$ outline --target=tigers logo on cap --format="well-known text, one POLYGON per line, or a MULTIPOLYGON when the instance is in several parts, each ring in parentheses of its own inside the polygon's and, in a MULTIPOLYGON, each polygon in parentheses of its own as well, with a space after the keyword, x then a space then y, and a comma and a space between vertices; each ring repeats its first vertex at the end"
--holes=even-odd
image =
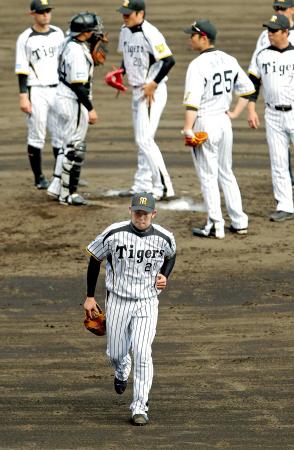
POLYGON ((41 4, 45 6, 46 5, 48 5, 48 1, 46 0, 41 0, 41 4))
POLYGON ((147 198, 145 197, 140 197, 139 201, 140 205, 146 205, 147 203, 147 198))
POLYGON ((122 6, 127 7, 129 6, 129 0, 126 0, 124 1, 122 6))
POLYGON ((273 23, 277 22, 277 16, 275 15, 273 15, 270 20, 270 22, 275 22, 273 23))
POLYGON ((155 207, 155 201, 153 195, 150 193, 145 192, 141 192, 133 195, 131 203, 131 209, 134 211, 142 210, 147 212, 149 213, 154 211, 155 207))

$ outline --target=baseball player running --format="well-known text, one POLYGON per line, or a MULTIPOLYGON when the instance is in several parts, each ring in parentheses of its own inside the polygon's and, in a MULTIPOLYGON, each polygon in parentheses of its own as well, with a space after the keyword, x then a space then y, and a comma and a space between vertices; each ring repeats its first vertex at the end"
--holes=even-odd
POLYGON ((247 104, 246 96, 254 91, 254 86, 235 58, 214 47, 217 31, 214 25, 209 20, 197 20, 188 28, 183 31, 191 36, 190 44, 193 50, 199 51, 200 55, 191 62, 187 70, 185 87, 184 104, 186 108, 184 130, 186 141, 194 136, 194 131, 203 131, 208 133, 208 140, 200 146, 192 148, 192 158, 200 179, 202 192, 208 213, 207 223, 204 228, 192 228, 193 235, 203 237, 214 237, 220 239, 225 238, 224 223, 221 208, 219 184, 223 191, 228 214, 231 220, 230 230, 238 234, 246 234, 248 226, 248 216, 243 212, 241 196, 238 185, 232 170, 232 128, 230 118, 235 118, 247 104), (228 112, 232 99, 233 91, 243 98, 243 104, 231 113, 228 112))
POLYGON ((130 196, 135 192, 145 191, 153 193, 154 197, 158 200, 163 198, 168 199, 174 197, 174 189, 160 150, 154 139, 167 99, 167 74, 175 63, 172 53, 160 31, 145 19, 145 0, 126 0, 118 10, 123 16, 124 23, 120 34, 118 51, 123 54, 123 61, 122 65, 128 77, 128 82, 132 89, 132 105, 135 140, 138 147, 138 166, 135 174, 133 187, 129 190, 121 192, 120 196, 130 196))
POLYGON ((58 155, 59 143, 55 134, 52 111, 58 80, 58 62, 59 48, 63 38, 63 32, 57 27, 50 24, 52 7, 48 0, 33 0, 30 7, 33 20, 33 26, 27 29, 18 37, 16 47, 16 56, 15 73, 17 74, 19 82, 19 89, 20 109, 27 115, 28 131, 27 150, 30 163, 34 175, 35 185, 38 189, 47 189, 49 183, 42 172, 41 156, 41 152, 45 142, 47 125, 51 135, 54 157, 58 155))
POLYGON ((59 63, 59 73, 60 81, 57 89, 55 105, 57 120, 57 134, 63 144, 57 159, 53 178, 47 190, 48 195, 59 200, 60 204, 79 206, 88 203, 77 191, 81 168, 85 158, 86 148, 85 139, 89 124, 95 124, 97 120, 97 114, 92 103, 92 82, 94 67, 93 60, 87 43, 96 29, 101 25, 100 18, 90 12, 82 12, 72 17, 68 34, 63 43, 59 63))
POLYGON ((288 168, 289 161, 288 152, 289 145, 294 145, 294 47, 288 41, 290 23, 287 17, 283 15, 273 15, 269 21, 262 25, 267 28, 270 46, 260 51, 252 62, 249 69, 250 77, 254 83, 256 91, 250 98, 248 106, 248 120, 250 128, 258 128, 259 120, 255 107, 255 103, 258 97, 260 87, 262 83, 265 102, 265 120, 267 141, 270 155, 273 189, 276 202, 276 211, 270 215, 270 220, 280 222, 285 220, 294 219, 294 210, 291 178, 288 168))
MULTIPOLYGON (((289 19, 290 25, 289 34, 288 38, 290 43, 294 46, 294 23, 293 19, 294 11, 294 0, 275 0, 273 3, 273 8, 276 15, 280 14, 285 16, 289 19)), ((254 63, 257 55, 261 50, 270 46, 270 42, 267 30, 264 30, 260 35, 257 41, 256 48, 252 56, 250 66, 254 63)), ((292 175, 291 158, 291 151, 289 148, 289 168, 292 184, 294 186, 294 176, 292 175)))
POLYGON ((107 291, 106 308, 107 354, 115 370, 114 387, 117 394, 122 394, 126 389, 131 368, 131 352, 133 356, 133 400, 130 406, 133 424, 139 426, 148 424, 148 398, 152 383, 153 374, 152 351, 151 347, 155 336, 158 313, 158 294, 167 286, 167 279, 171 272, 175 263, 176 247, 173 235, 161 226, 151 223, 156 214, 154 197, 149 193, 144 192, 133 194, 130 209, 131 220, 113 224, 104 230, 87 248, 90 255, 87 278, 87 296, 84 305, 87 316, 91 318, 93 311, 97 311, 94 293, 102 259, 107 259, 106 270, 106 287, 107 291))

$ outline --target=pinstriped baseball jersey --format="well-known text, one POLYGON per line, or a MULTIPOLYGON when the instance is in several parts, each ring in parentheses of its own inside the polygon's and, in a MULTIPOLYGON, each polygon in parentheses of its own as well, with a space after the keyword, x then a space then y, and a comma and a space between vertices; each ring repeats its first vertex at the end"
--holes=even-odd
POLYGON ((27 86, 44 86, 53 85, 58 83, 58 57, 62 40, 63 42, 64 36, 62 30, 55 26, 50 25, 49 31, 46 33, 35 32, 31 27, 24 31, 18 38, 16 46, 16 55, 15 74, 21 74, 28 75, 27 86))
MULTIPOLYGON (((270 46, 270 42, 268 36, 268 31, 264 30, 260 35, 257 41, 256 47, 251 59, 250 65, 249 68, 253 64, 255 60, 258 53, 265 48, 266 48, 270 46)), ((289 32, 289 38, 288 36, 289 41, 293 46, 294 44, 294 28, 292 28, 289 32)))
MULTIPOLYGON (((60 57, 59 68, 59 74, 61 79, 65 80, 68 84, 81 83, 88 84, 91 91, 92 84, 91 83, 93 77, 94 67, 93 60, 88 47, 86 43, 74 39, 70 37, 65 39, 62 45, 62 49, 60 57)), ((58 87, 58 94, 67 97, 77 99, 76 94, 64 84, 60 83, 58 87)), ((93 98, 91 92, 89 94, 89 99, 93 98)))
POLYGON ((106 272, 106 287, 108 291, 124 298, 144 300, 155 299, 159 293, 155 286, 156 282, 156 277, 160 271, 165 258, 169 259, 175 255, 176 246, 173 234, 162 227, 156 224, 151 225, 149 229, 143 232, 137 231, 129 220, 122 222, 113 224, 104 231, 87 247, 87 251, 98 260, 102 260, 107 257, 106 272))
POLYGON ((187 70, 184 99, 184 105, 193 107, 198 109, 197 117, 219 114, 229 110, 232 99, 233 92, 240 96, 254 92, 254 86, 235 58, 222 51, 213 48, 205 51, 191 62, 187 70))
POLYGON ((157 28, 145 20, 138 28, 137 26, 134 32, 131 28, 123 26, 120 33, 118 51, 123 54, 123 58, 126 71, 128 77, 128 81, 131 86, 140 86, 153 80, 160 70, 162 64, 160 60, 169 56, 173 54, 172 53, 166 42, 164 37, 157 28))
POLYGON ((278 50, 277 48, 270 46, 267 48, 260 51, 257 55, 254 61, 252 61, 249 72, 258 78, 262 79, 265 102, 271 105, 294 105, 294 47, 290 44, 285 50, 278 50))

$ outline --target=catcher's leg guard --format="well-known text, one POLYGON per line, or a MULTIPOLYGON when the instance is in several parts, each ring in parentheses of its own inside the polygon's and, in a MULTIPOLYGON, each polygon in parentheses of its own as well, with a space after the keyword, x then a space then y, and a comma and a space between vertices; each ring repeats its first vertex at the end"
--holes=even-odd
POLYGON ((59 197, 61 188, 61 181, 62 167, 64 155, 64 152, 62 148, 60 148, 58 153, 55 164, 54 170, 53 177, 47 190, 47 193, 50 197, 57 198, 59 197))
POLYGON ((42 175, 41 162, 41 149, 39 148, 33 147, 32 145, 28 145, 27 150, 30 163, 34 176, 36 185, 38 184, 40 180, 40 176, 42 175))
POLYGON ((83 142, 78 142, 72 146, 68 146, 66 153, 63 159, 62 167, 61 184, 60 196, 59 198, 61 202, 66 202, 69 195, 76 192, 80 175, 81 167, 83 163, 85 158, 86 144, 83 142))

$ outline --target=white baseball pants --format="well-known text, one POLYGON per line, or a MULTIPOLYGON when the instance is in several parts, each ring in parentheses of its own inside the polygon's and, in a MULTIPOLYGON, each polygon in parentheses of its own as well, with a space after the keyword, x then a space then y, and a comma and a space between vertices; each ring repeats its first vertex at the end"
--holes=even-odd
POLYGON ((294 111, 283 112, 266 107, 265 112, 266 135, 269 149, 274 197, 277 203, 276 210, 292 213, 294 212, 292 184, 291 177, 289 171, 289 146, 294 144, 294 111))
POLYGON ((216 228, 224 229, 224 221, 221 209, 221 199, 219 187, 222 189, 228 214, 231 220, 232 226, 237 229, 248 228, 248 217, 243 211, 240 191, 232 169, 232 152, 233 136, 231 122, 227 114, 224 113, 216 116, 197 117, 195 131, 207 131, 209 138, 201 147, 192 150, 192 158, 201 183, 201 189, 208 213, 207 230, 209 231, 215 223, 216 228))
POLYGON ((53 106, 55 101, 56 87, 42 86, 32 86, 29 90, 29 94, 32 107, 32 113, 27 117, 28 129, 28 139, 27 143, 33 147, 42 149, 44 147, 46 136, 47 127, 50 133, 52 145, 54 147, 59 148, 59 142, 56 135, 56 131, 53 106))
POLYGON ((131 370, 131 359, 130 352, 132 352, 134 361, 133 380, 133 401, 130 406, 133 415, 138 414, 144 414, 148 409, 147 405, 149 392, 151 388, 153 377, 152 344, 155 336, 158 314, 158 299, 146 300, 123 299, 110 292, 106 304, 107 336, 107 354, 115 370, 115 376, 121 380, 127 380, 131 370))
POLYGON ((134 182, 132 189, 136 192, 144 191, 152 193, 161 197, 164 193, 168 196, 174 196, 174 191, 170 177, 168 173, 160 150, 154 139, 162 113, 166 104, 167 98, 167 90, 166 83, 162 82, 158 86, 154 94, 154 100, 149 108, 149 106, 143 96, 141 87, 133 88, 132 110, 133 114, 133 124, 135 139, 138 149, 138 166, 134 178, 134 182))

